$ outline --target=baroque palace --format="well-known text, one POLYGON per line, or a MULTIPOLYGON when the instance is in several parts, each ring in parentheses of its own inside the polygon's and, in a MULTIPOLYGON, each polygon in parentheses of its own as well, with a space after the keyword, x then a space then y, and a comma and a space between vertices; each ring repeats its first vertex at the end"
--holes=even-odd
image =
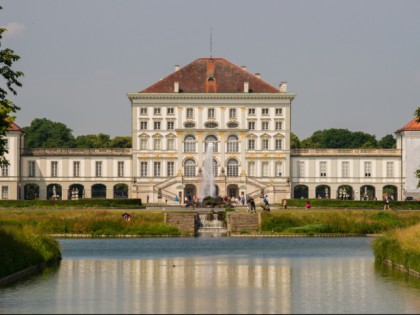
POLYGON ((23 147, 25 133, 17 124, 9 130, 7 138, 8 152, 6 158, 11 164, 2 168, 0 180, 1 199, 35 199, 126 198, 140 198, 145 202, 174 202, 176 196, 181 200, 200 194, 202 188, 203 162, 207 148, 212 142, 214 183, 217 195, 231 197, 250 196, 255 198, 267 195, 271 203, 279 203, 284 198, 325 198, 362 200, 380 199, 386 193, 396 200, 402 200, 408 197, 420 198, 420 191, 415 173, 420 167, 420 124, 413 119, 396 132, 397 149, 290 149, 291 119, 292 102, 297 94, 287 92, 287 82, 282 82, 276 87, 263 81, 258 73, 250 73, 245 66, 237 66, 222 58, 200 58, 183 67, 177 65, 172 73, 151 86, 136 93, 127 93, 131 105, 132 149, 35 149, 23 147))

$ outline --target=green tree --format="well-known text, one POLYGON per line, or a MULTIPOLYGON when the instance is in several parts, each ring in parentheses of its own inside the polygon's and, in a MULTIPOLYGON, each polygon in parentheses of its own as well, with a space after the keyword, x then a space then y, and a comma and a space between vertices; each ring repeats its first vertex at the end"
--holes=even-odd
POLYGON ((385 136, 378 141, 378 148, 389 149, 396 148, 396 139, 392 136, 394 135, 389 134, 385 136))
POLYGON ((82 135, 77 137, 76 140, 76 144, 78 148, 109 148, 111 143, 110 136, 102 133, 98 133, 100 134, 96 134, 82 135))
POLYGON ((416 120, 416 122, 420 123, 420 107, 418 107, 415 111, 414 116, 415 114, 416 120))
POLYGON ((129 136, 117 136, 111 140, 110 145, 111 148, 132 148, 132 138, 129 136))
POLYGON ((291 149, 299 149, 300 147, 300 141, 298 137, 293 133, 292 131, 290 135, 290 139, 291 145, 290 143, 291 149))
POLYGON ((76 143, 73 135, 72 134, 72 130, 68 128, 65 124, 58 122, 54 122, 49 120, 45 118, 37 118, 32 121, 30 126, 23 128, 26 134, 25 137, 25 147, 30 148, 72 148, 76 147, 76 143))
MULTIPOLYGON (((0 66, 1 76, 3 77, 2 84, 7 85, 4 87, 0 85, 0 165, 8 165, 9 163, 5 157, 5 153, 9 153, 6 144, 6 137, 8 129, 12 126, 16 117, 12 115, 21 109, 11 100, 7 97, 9 92, 16 96, 16 87, 21 87, 22 85, 18 79, 24 75, 22 71, 14 71, 12 68, 14 63, 18 61, 20 58, 12 49, 7 48, 5 49, 0 49, 0 66)), ((0 48, 3 34, 8 29, 0 28, 0 48)), ((2 10, 1 5, 0 10, 2 10)))

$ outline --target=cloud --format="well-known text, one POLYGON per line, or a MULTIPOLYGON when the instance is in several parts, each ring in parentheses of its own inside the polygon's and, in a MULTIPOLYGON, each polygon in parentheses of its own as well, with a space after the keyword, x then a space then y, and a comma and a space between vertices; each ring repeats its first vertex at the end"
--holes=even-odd
POLYGON ((7 31, 3 33, 4 37, 14 38, 22 35, 25 29, 25 26, 22 24, 16 22, 12 22, 8 24, 0 27, 7 29, 7 31))

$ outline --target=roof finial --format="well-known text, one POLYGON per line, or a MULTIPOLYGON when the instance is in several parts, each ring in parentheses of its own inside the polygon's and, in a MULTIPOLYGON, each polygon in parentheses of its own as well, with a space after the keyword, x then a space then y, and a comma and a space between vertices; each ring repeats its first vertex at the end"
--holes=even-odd
POLYGON ((210 27, 210 58, 212 58, 212 27, 210 27))

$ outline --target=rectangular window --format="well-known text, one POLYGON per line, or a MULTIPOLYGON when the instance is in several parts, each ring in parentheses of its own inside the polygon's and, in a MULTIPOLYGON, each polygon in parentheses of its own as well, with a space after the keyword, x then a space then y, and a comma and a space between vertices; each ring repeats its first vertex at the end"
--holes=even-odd
POLYGON ((282 130, 282 123, 283 122, 277 121, 275 123, 275 129, 278 130, 282 130))
POLYGON ((194 117, 193 112, 193 108, 187 108, 186 111, 186 118, 189 119, 193 119, 194 117))
POLYGON ((298 161, 298 175, 300 178, 305 177, 305 165, 304 161, 298 161))
POLYGON ((256 122, 250 121, 248 123, 248 129, 251 130, 255 130, 255 123, 256 122))
POLYGON ((147 107, 141 107, 140 110, 140 114, 143 115, 147 115, 148 109, 147 107))
POLYGON ((209 108, 208 111, 208 119, 214 119, 215 117, 215 109, 213 108, 209 108))
POLYGON ((140 149, 143 150, 147 150, 148 148, 148 140, 146 139, 140 139, 140 149))
POLYGON ((168 139, 167 142, 167 150, 174 150, 175 148, 175 140, 173 139, 168 139))
POLYGON ((269 140, 267 139, 263 139, 262 142, 262 150, 268 150, 269 148, 269 140))
POLYGON ((255 108, 249 108, 248 111, 248 115, 253 116, 255 115, 255 108))
POLYGON ((167 115, 171 115, 170 116, 174 115, 174 108, 173 107, 169 107, 168 109, 167 107, 167 115))
POLYGON ((140 124, 140 130, 146 130, 148 129, 148 125, 147 121, 141 121, 140 124))
POLYGON ((160 115, 161 113, 161 109, 159 106, 158 108, 154 108, 154 115, 160 115))
POLYGON ((35 177, 35 161, 29 161, 28 164, 28 176, 31 177, 35 177))
POLYGON ((249 139, 248 142, 248 150, 255 150, 255 140, 253 139, 249 139))
POLYGON ((275 111, 275 115, 277 116, 281 116, 282 114, 282 108, 276 108, 275 111))
POLYGON ((167 176, 169 177, 174 176, 174 167, 175 163, 173 162, 167 162, 167 176))
POLYGON ((322 177, 326 177, 327 169, 327 162, 325 161, 321 161, 320 164, 320 176, 322 177))
POLYGON ((3 177, 7 177, 9 175, 9 171, 7 170, 9 170, 9 166, 7 165, 2 165, 2 175, 3 177))
POLYGON ((161 128, 161 122, 159 121, 155 121, 154 124, 154 130, 160 130, 161 128))
POLYGON ((161 140, 159 139, 154 139, 154 150, 160 150, 161 148, 161 140))
POLYGON ((253 162, 249 162, 248 165, 248 170, 249 176, 256 176, 255 171, 255 162, 251 161, 253 162))
POLYGON ((261 167, 262 165, 262 176, 265 177, 269 176, 269 163, 267 162, 262 162, 261 167))
POLYGON ((269 128, 269 122, 267 121, 263 121, 261 127, 262 130, 268 130, 269 128))
POLYGON ((118 177, 124 177, 124 161, 118 161, 118 177))
POLYGON ((269 109, 267 108, 262 108, 262 115, 267 116, 269 115, 269 109))
POLYGON ((386 165, 386 173, 388 178, 390 178, 394 177, 394 163, 392 162, 387 162, 386 165))
POLYGON ((280 139, 275 139, 275 149, 277 150, 281 150, 282 148, 282 140, 280 139))
POLYGON ((365 177, 371 177, 372 166, 371 162, 364 162, 364 165, 365 177))
POLYGON ((230 108, 229 111, 229 118, 232 119, 236 119, 236 108, 230 108))
POLYGON ((168 121, 167 124, 167 130, 173 130, 174 128, 174 122, 172 121, 168 121))
POLYGON ((161 175, 161 163, 159 162, 154 162, 154 177, 160 177, 161 175))
POLYGON ((9 139, 4 139, 5 143, 4 141, 4 147, 7 149, 9 149, 9 139))
POLYGON ((96 161, 95 164, 95 176, 98 177, 102 177, 102 161, 96 161))
POLYGON ((348 178, 349 176, 349 162, 347 161, 343 161, 342 164, 342 177, 344 178, 348 178))
POLYGON ((58 162, 56 161, 52 161, 51 164, 51 177, 57 177, 58 175, 58 162))
POLYGON ((73 176, 75 177, 79 177, 80 175, 80 161, 74 161, 73 164, 73 176))
POLYGON ((2 186, 2 199, 8 199, 9 197, 9 187, 7 186, 2 186))
POLYGON ((140 165, 140 176, 143 177, 147 177, 148 175, 148 163, 146 162, 141 162, 140 165))
POLYGON ((282 176, 282 162, 276 162, 275 165, 275 176, 280 177, 282 176))

